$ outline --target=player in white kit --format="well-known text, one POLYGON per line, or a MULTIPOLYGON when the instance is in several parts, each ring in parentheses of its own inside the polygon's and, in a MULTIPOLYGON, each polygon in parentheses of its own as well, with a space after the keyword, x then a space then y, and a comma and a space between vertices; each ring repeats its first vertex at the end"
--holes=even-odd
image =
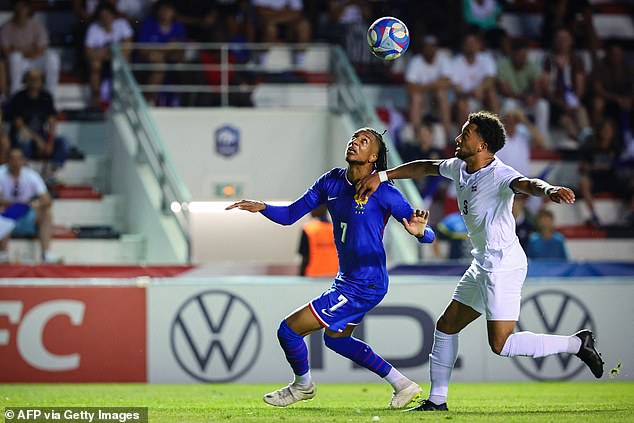
POLYGON ((455 158, 444 160, 420 160, 407 163, 392 169, 367 176, 358 183, 357 191, 360 196, 370 196, 381 183, 389 179, 419 178, 423 176, 441 175, 452 180, 456 187, 458 204, 466 225, 473 248, 471 252, 474 259, 460 280, 449 304, 437 322, 430 360, 431 389, 429 398, 413 410, 426 411, 447 411, 446 400, 450 376, 457 357, 459 332, 482 314, 486 314, 489 345, 494 353, 503 356, 530 356, 535 358, 561 353, 575 353, 590 369, 596 378, 603 375, 603 361, 594 346, 594 338, 591 331, 583 330, 573 335, 564 336, 523 332, 513 333, 520 313, 521 290, 527 271, 527 260, 515 232, 515 222, 511 212, 514 194, 519 193, 550 198, 554 202, 571 204, 576 200, 573 191, 566 187, 551 185, 542 180, 527 178, 495 157, 495 153, 504 146, 506 134, 502 124, 496 115, 486 112, 471 113, 456 140, 455 158))

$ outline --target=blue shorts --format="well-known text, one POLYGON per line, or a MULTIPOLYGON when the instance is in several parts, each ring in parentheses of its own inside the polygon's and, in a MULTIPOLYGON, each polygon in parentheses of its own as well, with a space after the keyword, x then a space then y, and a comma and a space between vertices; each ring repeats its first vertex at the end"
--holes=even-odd
POLYGON ((343 293, 336 288, 332 287, 326 291, 320 296, 312 300, 309 304, 310 310, 321 324, 330 330, 337 332, 343 332, 348 325, 358 325, 366 314, 382 301, 385 295, 379 295, 372 299, 368 299, 343 293))
POLYGON ((16 220, 16 225, 12 233, 13 235, 18 236, 32 237, 38 234, 36 219, 36 214, 35 210, 31 208, 25 215, 21 217, 16 220))

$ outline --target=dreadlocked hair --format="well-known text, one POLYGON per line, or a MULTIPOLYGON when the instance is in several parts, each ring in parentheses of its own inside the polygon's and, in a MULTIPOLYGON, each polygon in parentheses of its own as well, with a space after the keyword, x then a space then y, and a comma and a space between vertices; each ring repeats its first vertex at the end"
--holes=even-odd
POLYGON ((386 170, 388 169, 387 156, 388 149, 383 139, 383 135, 388 131, 384 130, 382 134, 372 128, 367 127, 360 129, 371 133, 377 141, 379 147, 377 156, 379 156, 374 164, 377 172, 386 170))

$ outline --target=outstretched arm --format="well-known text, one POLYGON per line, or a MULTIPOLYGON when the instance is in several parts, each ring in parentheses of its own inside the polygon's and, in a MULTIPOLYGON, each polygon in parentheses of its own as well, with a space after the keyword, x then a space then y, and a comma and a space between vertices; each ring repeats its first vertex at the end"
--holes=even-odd
POLYGON ((538 178, 523 178, 520 178, 511 183, 511 188, 516 191, 524 193, 529 195, 547 197, 554 202, 559 204, 563 202, 569 204, 573 204, 575 201, 575 193, 569 188, 561 186, 554 186, 538 178))
POLYGON ((282 225, 290 225, 294 223, 315 207, 309 205, 305 197, 301 197, 290 205, 286 206, 274 206, 260 201, 248 200, 242 200, 227 207, 225 210, 230 210, 236 208, 254 213, 259 212, 272 221, 282 225))
POLYGON ((374 173, 366 176, 357 183, 357 194, 361 197, 368 197, 376 191, 381 183, 380 174, 383 174, 383 180, 392 179, 402 179, 419 178, 425 176, 435 176, 439 175, 439 169, 440 163, 444 160, 418 160, 409 162, 383 172, 374 173))

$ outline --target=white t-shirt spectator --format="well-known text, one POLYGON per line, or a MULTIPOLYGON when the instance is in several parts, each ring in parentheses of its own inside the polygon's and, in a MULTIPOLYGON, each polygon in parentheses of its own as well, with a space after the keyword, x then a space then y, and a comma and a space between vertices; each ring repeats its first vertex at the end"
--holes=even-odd
POLYGON ((0 166, 0 195, 7 201, 11 203, 28 203, 34 198, 39 196, 47 192, 46 186, 42 178, 37 172, 30 168, 25 166, 21 168, 19 176, 16 180, 10 173, 7 166, 0 166))
POLYGON ((111 32, 107 32, 103 27, 96 22, 91 24, 88 29, 85 40, 85 46, 89 48, 100 48, 105 47, 113 43, 119 42, 123 40, 132 38, 133 34, 133 31, 128 21, 122 18, 118 18, 113 21, 111 32))
MULTIPOLYGON (((124 14, 129 17, 139 19, 143 18, 146 14, 148 7, 155 1, 145 0, 118 0, 116 3, 116 7, 117 11, 124 14)), ((92 15, 95 11, 101 0, 86 0, 85 3, 86 10, 89 15, 92 15)))
POLYGON ((466 60, 464 55, 459 55, 454 59, 451 70, 451 82, 465 92, 471 92, 488 77, 495 77, 496 73, 496 63, 489 54, 481 53, 476 54, 474 62, 470 64, 466 60))
POLYGON ((523 175, 530 175, 530 158, 531 136, 529 129, 524 124, 517 124, 513 136, 507 136, 507 137, 504 147, 497 152, 496 156, 502 160, 506 164, 513 168, 523 175))
POLYGON ((438 80, 442 77, 450 77, 450 62, 447 57, 437 54, 435 55, 434 62, 429 63, 424 59, 422 55, 418 54, 411 59, 406 69, 405 76, 405 81, 412 84, 425 85, 432 83, 438 80))
POLYGON ((253 6, 258 7, 264 7, 276 10, 282 10, 286 8, 295 11, 299 11, 303 10, 303 0, 253 0, 253 6))

